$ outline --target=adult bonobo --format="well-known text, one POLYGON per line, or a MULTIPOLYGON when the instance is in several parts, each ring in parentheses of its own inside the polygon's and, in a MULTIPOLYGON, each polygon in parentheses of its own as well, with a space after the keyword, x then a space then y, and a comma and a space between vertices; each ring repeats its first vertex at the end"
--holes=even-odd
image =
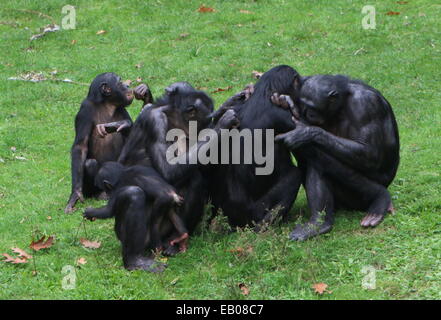
MULTIPOLYGON (((188 144, 189 126, 191 121, 197 123, 197 133, 210 125, 211 120, 209 116, 213 111, 213 101, 206 93, 196 90, 187 83, 179 82, 168 87, 163 97, 159 98, 153 106, 145 107, 137 119, 119 159, 119 162, 125 165, 138 165, 149 166, 156 170, 168 183, 174 187, 179 195, 183 197, 183 204, 175 211, 190 235, 202 217, 204 206, 207 200, 207 190, 206 181, 201 172, 199 163, 188 161, 184 163, 173 163, 167 157, 170 147, 185 159, 194 158, 201 146, 207 143, 213 143, 214 139, 207 142, 199 142, 190 148, 188 144), (178 137, 177 141, 167 141, 166 136, 171 129, 180 129, 182 135, 178 137), (179 146, 175 148, 171 145, 179 146)), ((163 219, 159 228, 160 237, 163 241, 164 254, 173 255, 181 250, 179 241, 175 240, 180 237, 176 232, 177 226, 170 223, 171 219, 163 219)), ((214 129, 218 131, 222 128, 231 128, 237 121, 232 111, 224 113, 214 129)))
MULTIPOLYGON (((311 215, 310 221, 306 224, 297 226, 289 237, 294 240, 304 240, 316 235, 330 231, 334 221, 334 210, 338 208, 367 211, 367 215, 361 221, 362 227, 374 227, 382 221, 386 213, 393 210, 391 198, 387 188, 396 175, 399 162, 399 138, 397 124, 391 106, 379 91, 359 81, 340 75, 316 75, 305 79, 301 86, 298 106, 291 101, 292 113, 300 118, 292 117, 297 127, 290 132, 277 136, 275 140, 281 142, 292 150, 304 175, 304 183, 311 215)), ((275 99, 285 106, 288 99, 275 95, 275 99)))
POLYGON ((274 166, 272 171, 265 174, 256 174, 256 169, 262 168, 262 162, 255 157, 256 151, 255 149, 251 161, 243 161, 248 154, 244 150, 245 144, 243 139, 240 143, 241 151, 232 150, 231 154, 240 152, 240 163, 233 164, 230 158, 229 164, 221 164, 214 166, 211 175, 210 192, 215 213, 220 209, 228 218, 231 226, 242 226, 271 221, 272 215, 272 210, 278 208, 280 216, 285 217, 289 211, 296 197, 301 181, 300 171, 293 164, 289 150, 283 144, 275 144, 266 140, 268 130, 274 130, 273 134, 279 134, 293 129, 295 125, 290 119, 288 112, 272 103, 271 97, 274 92, 283 92, 294 99, 295 93, 295 83, 300 82, 300 75, 290 66, 281 65, 270 70, 263 75, 254 86, 252 94, 241 102, 232 106, 240 122, 240 132, 245 134, 249 131, 253 141, 249 143, 259 152, 266 153, 266 158, 272 158, 274 166), (271 145, 275 146, 273 154, 269 154, 271 145), (260 129, 262 133, 258 135, 256 129, 260 129))

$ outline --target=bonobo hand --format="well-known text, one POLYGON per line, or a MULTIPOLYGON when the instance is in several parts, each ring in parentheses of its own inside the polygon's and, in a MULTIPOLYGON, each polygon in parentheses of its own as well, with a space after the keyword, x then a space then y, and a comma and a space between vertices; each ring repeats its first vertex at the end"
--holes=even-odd
POLYGON ((286 133, 277 135, 275 138, 275 141, 284 143, 289 149, 296 149, 304 145, 312 142, 319 133, 320 128, 312 126, 308 126, 293 117, 292 118, 296 125, 295 129, 286 133))
POLYGON ((135 88, 134 91, 134 95, 137 100, 143 100, 145 104, 153 102, 151 92, 149 88, 146 84, 141 84, 135 88))
POLYGON ((97 132, 101 138, 103 138, 109 133, 120 132, 125 129, 128 128, 132 125, 131 121, 127 120, 123 120, 121 121, 113 122, 109 123, 101 124, 96 125, 97 132))
POLYGON ((236 115, 235 111, 232 109, 228 109, 220 119, 217 124, 216 127, 220 129, 228 129, 237 128, 240 124, 240 122, 236 115))
POLYGON ((84 218, 91 221, 95 221, 96 219, 93 215, 93 210, 92 208, 88 208, 84 211, 83 216, 84 218))
POLYGON ((274 104, 286 109, 290 110, 293 116, 297 119, 299 119, 299 111, 297 107, 294 103, 290 96, 286 95, 279 95, 276 91, 271 97, 271 102, 274 104))
POLYGON ((84 202, 84 197, 81 190, 77 190, 73 192, 72 193, 66 206, 64 212, 67 213, 71 213, 74 211, 74 207, 78 200, 79 200, 82 202, 84 202))

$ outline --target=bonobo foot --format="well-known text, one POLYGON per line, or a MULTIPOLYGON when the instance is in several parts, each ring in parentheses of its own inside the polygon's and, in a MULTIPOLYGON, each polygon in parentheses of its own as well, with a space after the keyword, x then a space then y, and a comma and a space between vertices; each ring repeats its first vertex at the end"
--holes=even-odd
POLYGON ((177 244, 179 247, 179 252, 184 252, 186 251, 188 247, 188 243, 189 235, 188 233, 183 233, 178 237, 170 241, 170 246, 173 246, 177 244))
POLYGON ((161 253, 162 253, 163 256, 170 257, 177 255, 180 251, 179 245, 174 245, 169 244, 165 245, 161 253))
POLYGON ((361 223, 360 223, 362 227, 374 227, 380 224, 383 220, 385 216, 385 213, 381 214, 369 213, 361 220, 361 223))
POLYGON ((328 232, 332 230, 332 225, 329 223, 325 223, 321 224, 313 223, 308 222, 308 223, 301 225, 297 225, 293 231, 291 232, 289 236, 290 240, 301 241, 303 241, 318 235, 323 234, 328 232))
POLYGON ((134 256, 136 257, 128 258, 124 265, 125 268, 130 271, 135 270, 143 270, 155 273, 159 273, 164 271, 167 266, 166 264, 159 262, 155 261, 154 259, 142 256, 134 256))

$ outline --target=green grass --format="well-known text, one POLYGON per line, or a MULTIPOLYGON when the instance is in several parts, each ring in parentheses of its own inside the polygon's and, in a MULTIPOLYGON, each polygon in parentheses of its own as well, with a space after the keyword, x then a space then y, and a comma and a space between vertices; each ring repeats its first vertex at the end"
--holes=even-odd
MULTIPOLYGON (((37 10, 53 17, 60 25, 65 1, 4 1, 0 11, 0 159, 0 253, 9 252, 12 247, 27 249, 33 235, 55 235, 56 241, 52 248, 33 253, 38 275, 33 275, 33 262, 20 266, 0 262, 0 299, 242 299, 422 299, 441 298, 441 150, 440 72, 441 62, 441 5, 422 0, 409 0, 407 4, 399 4, 395 1, 369 1, 377 10, 377 29, 364 31, 361 26, 363 1, 158 1, 69 1, 77 10, 77 29, 54 32, 30 43, 29 38, 50 21, 44 17, 15 9, 37 10), (63 209, 70 193, 70 147, 74 137, 73 120, 81 101, 87 93, 87 87, 68 83, 48 82, 35 83, 6 80, 21 73, 58 70, 57 76, 88 84, 100 72, 113 71, 128 79, 140 77, 152 87, 155 96, 160 95, 165 87, 174 81, 185 80, 209 92, 232 86, 231 90, 211 94, 217 105, 252 81, 252 70, 265 71, 278 64, 289 64, 305 75, 320 73, 344 73, 364 80, 381 91, 394 107, 401 135, 401 165, 397 176, 390 189, 397 212, 376 229, 362 230, 359 223, 363 213, 339 212, 332 233, 302 243, 288 242, 287 236, 297 217, 307 209, 303 190, 296 202, 289 223, 261 234, 245 231, 227 234, 204 230, 192 238, 189 251, 168 260, 169 267, 162 275, 125 271, 122 267, 119 244, 114 234, 112 221, 88 222, 81 228, 81 213, 84 208, 103 204, 90 199, 72 215, 64 215, 63 209), (75 290, 62 290, 62 268, 66 265, 75 266, 77 281, 75 290), (368 265, 376 267, 376 290, 362 289, 362 268, 368 265), (84 236, 102 242, 101 248, 94 250, 82 248, 77 239, 84 236), (317 296, 310 287, 317 282, 327 283, 331 292, 317 296), (230 249, 252 246, 252 253, 238 257, 230 249), (216 9, 215 13, 198 13, 197 8, 202 4, 216 9), (243 282, 251 291, 244 297, 238 287, 243 282), (76 259, 86 257, 87 264, 77 268, 76 259), (399 11, 401 15, 387 16, 387 11, 399 11), (104 35, 95 35, 98 30, 107 30, 104 35), (18 23, 16 28, 3 22, 18 23)), ((129 109, 134 119, 141 106, 135 104, 129 109)))

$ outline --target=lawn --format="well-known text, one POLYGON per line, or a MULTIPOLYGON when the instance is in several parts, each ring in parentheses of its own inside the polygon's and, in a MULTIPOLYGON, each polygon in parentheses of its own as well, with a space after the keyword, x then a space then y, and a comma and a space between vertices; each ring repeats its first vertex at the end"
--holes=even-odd
MULTIPOLYGON (((19 247, 34 255, 25 265, 0 262, 0 299, 441 299, 441 109, 440 71, 441 65, 441 4, 421 0, 395 1, 251 1, 140 1, 17 1, 3 0, 0 13, 0 253, 12 253, 11 248, 19 247), (290 222, 259 234, 246 230, 230 233, 218 228, 209 228, 204 224, 192 239, 187 252, 167 260, 168 268, 163 274, 123 270, 119 244, 113 232, 113 221, 82 222, 81 214, 85 207, 103 205, 99 200, 88 200, 71 215, 64 214, 63 210, 70 192, 70 149, 74 136, 73 119, 88 89, 86 85, 100 72, 112 71, 135 82, 138 77, 148 83, 157 98, 171 82, 185 80, 210 93, 217 106, 248 83, 255 81, 251 71, 265 71, 279 64, 291 65, 304 75, 323 73, 340 73, 364 80, 381 91, 393 106, 400 130, 401 146, 401 163, 396 179, 389 188, 397 211, 375 229, 365 230, 358 226, 363 214, 355 212, 338 212, 332 233, 301 243, 287 241, 288 235, 298 220, 307 218, 306 200, 302 190, 292 210, 290 222), (33 42, 29 38, 53 20, 60 25, 63 17, 62 9, 67 3, 76 7, 76 29, 49 33, 33 42), (31 72, 40 72, 49 79, 72 79, 75 83, 53 81, 31 82, 7 80, 31 72), (367 3, 376 8, 376 29, 362 29, 362 8, 367 3), (43 235, 56 237, 53 246, 36 252, 28 248, 31 241, 43 235), (61 285, 66 274, 66 265, 76 279, 74 288, 69 290, 61 285), (99 249, 84 249, 79 241, 81 237, 101 242, 99 249), (329 286, 322 295, 315 293, 312 285, 323 282, 329 286), (203 13, 197 10, 202 4, 216 11, 203 13), (80 258, 87 260, 85 264, 77 263, 80 258), (365 282, 375 275, 375 282, 365 282)), ((140 109, 140 104, 136 102, 128 109, 134 119, 140 109)))

